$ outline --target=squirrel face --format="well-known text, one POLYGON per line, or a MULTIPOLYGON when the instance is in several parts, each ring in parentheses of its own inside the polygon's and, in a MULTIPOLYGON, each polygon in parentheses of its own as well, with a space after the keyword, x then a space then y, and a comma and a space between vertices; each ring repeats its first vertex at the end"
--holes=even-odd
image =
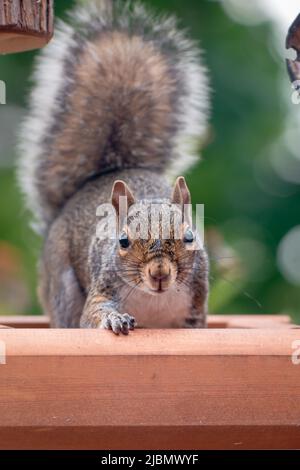
POLYGON ((191 273, 195 254, 194 250, 190 249, 195 240, 191 241, 191 237, 193 233, 191 229, 183 225, 179 228, 183 238, 175 239, 173 235, 168 239, 159 238, 155 239, 150 237, 147 239, 133 238, 128 227, 124 228, 119 239, 118 256, 117 262, 118 266, 118 272, 125 281, 142 289, 150 293, 162 293, 177 284, 184 284, 191 273), (189 237, 184 237, 186 233, 189 237))
POLYGON ((118 273, 127 283, 152 293, 163 293, 175 284, 182 284, 187 283, 187 279, 192 270, 195 254, 197 234, 192 230, 190 217, 184 218, 184 212, 185 205, 190 204, 190 194, 183 177, 178 177, 171 198, 167 200, 143 200, 137 202, 131 191, 125 182, 119 180, 114 183, 111 200, 119 220, 120 233, 117 246, 117 254, 116 261, 118 273), (122 208, 124 213, 120 215, 122 208))

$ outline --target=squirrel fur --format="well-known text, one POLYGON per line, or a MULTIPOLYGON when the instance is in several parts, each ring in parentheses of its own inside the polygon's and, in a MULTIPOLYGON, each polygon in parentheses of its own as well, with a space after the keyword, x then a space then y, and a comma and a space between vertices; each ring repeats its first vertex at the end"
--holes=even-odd
POLYGON ((176 207, 175 211, 190 203, 190 194, 183 177, 178 177, 172 188, 168 178, 187 170, 197 160, 197 141, 205 131, 209 109, 207 74, 197 45, 178 29, 174 17, 154 17, 141 3, 106 0, 89 0, 86 5, 77 7, 69 13, 67 23, 59 21, 53 41, 38 56, 34 76, 35 85, 30 97, 29 112, 22 125, 20 143, 19 181, 27 204, 33 215, 35 228, 44 236, 44 246, 40 262, 39 295, 43 309, 50 316, 53 327, 83 327, 112 329, 116 333, 126 333, 138 323, 141 327, 203 327, 206 323, 208 284, 208 263, 205 249, 187 250, 183 235, 191 228, 180 221, 181 240, 171 236, 167 241, 159 235, 157 239, 133 240, 127 226, 118 228, 127 237, 128 247, 120 246, 120 240, 99 240, 95 234, 98 221, 96 213, 99 205, 111 202, 118 217, 120 196, 127 196, 127 210, 136 201, 148 210, 152 203, 176 207))

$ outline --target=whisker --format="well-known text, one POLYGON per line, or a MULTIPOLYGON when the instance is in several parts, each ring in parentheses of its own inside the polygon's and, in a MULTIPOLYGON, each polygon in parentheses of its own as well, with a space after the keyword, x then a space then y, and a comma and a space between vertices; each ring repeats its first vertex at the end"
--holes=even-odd
POLYGON ((120 297, 121 302, 125 303, 130 294, 140 285, 142 281, 140 280, 130 289, 129 290, 129 291, 125 297, 120 297))
MULTIPOLYGON (((250 300, 254 302, 258 307, 258 308, 262 309, 262 305, 259 301, 259 300, 254 297, 247 291, 246 290, 242 290, 241 293, 243 295, 249 299, 250 300)), ((236 284, 232 281, 228 280, 229 279, 222 277, 224 276, 219 276, 220 278, 231 285, 235 287, 236 284)), ((217 279, 213 276, 210 276, 210 279, 214 280, 217 279)))

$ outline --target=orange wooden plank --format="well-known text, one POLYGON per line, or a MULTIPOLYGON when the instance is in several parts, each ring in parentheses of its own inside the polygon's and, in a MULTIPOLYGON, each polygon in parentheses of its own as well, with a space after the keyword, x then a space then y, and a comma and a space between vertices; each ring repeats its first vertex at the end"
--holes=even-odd
POLYGON ((9 316, 0 316, 0 324, 4 326, 8 326, 14 328, 49 328, 49 318, 44 315, 11 315, 9 316))
POLYGON ((293 328, 296 326, 291 324, 290 316, 286 315, 210 315, 209 318, 209 327, 215 328, 219 327, 234 328, 293 328), (221 322, 223 318, 224 325, 220 325, 220 320, 221 322))
POLYGON ((0 448, 93 448, 126 449, 147 448, 151 449, 274 448, 300 448, 300 409, 298 405, 300 393, 300 367, 292 363, 293 342, 300 339, 300 332, 296 329, 283 330, 227 329, 195 330, 138 330, 127 336, 116 337, 110 332, 99 330, 30 330, 2 329, 0 339, 5 342, 7 355, 6 365, 0 365, 0 448))
POLYGON ((176 356, 180 355, 253 356, 265 355, 272 356, 290 356, 292 351, 291 346, 291 341, 298 338, 300 341, 300 330, 294 329, 278 331, 271 329, 247 329, 243 330, 235 329, 172 329, 155 330, 143 329, 133 331, 127 336, 121 335, 117 336, 108 331, 93 329, 84 330, 76 329, 4 329, 0 333, 0 339, 6 342, 6 352, 8 357, 37 356, 47 357, 60 356, 119 356, 146 355, 155 356, 159 355, 176 356))
MULTIPOLYGON (((208 320, 208 324, 209 328, 284 328, 288 328, 292 327, 289 316, 285 315, 209 315, 208 320)), ((45 316, 42 315, 38 316, 20 315, 16 316, 0 316, 0 324, 3 325, 15 328, 49 328, 49 319, 45 316)))

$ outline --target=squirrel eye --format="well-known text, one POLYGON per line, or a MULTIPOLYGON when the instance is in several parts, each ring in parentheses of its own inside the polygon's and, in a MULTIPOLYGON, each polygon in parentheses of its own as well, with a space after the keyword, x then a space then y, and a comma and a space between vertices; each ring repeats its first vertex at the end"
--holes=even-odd
POLYGON ((119 243, 121 247, 121 248, 125 249, 129 247, 130 244, 128 236, 125 232, 121 234, 119 239, 119 243))
POLYGON ((188 228, 185 232, 184 237, 184 242, 187 243, 192 243, 194 240, 194 235, 191 229, 188 228))

